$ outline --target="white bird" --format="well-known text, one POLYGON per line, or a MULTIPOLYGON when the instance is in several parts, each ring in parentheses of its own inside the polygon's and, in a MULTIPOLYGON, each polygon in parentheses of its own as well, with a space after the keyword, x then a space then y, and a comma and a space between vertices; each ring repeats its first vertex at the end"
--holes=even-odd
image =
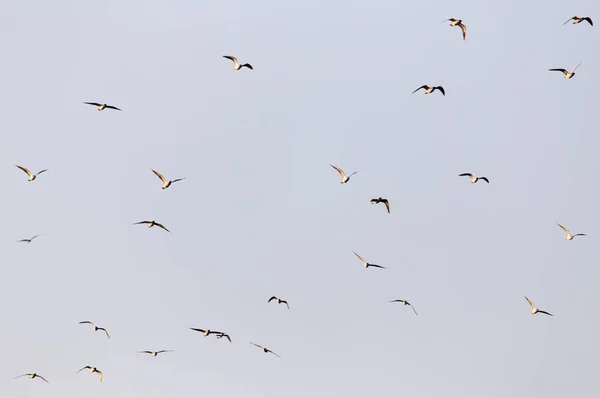
POLYGON ((557 225, 565 231, 566 235, 566 240, 572 240, 574 237, 579 236, 586 236, 586 234, 579 234, 571 235, 568 229, 563 226, 562 225, 557 223, 557 225))
POLYGON ((36 174, 31 173, 27 168, 20 166, 15 164, 16 168, 17 167, 26 173, 29 177, 29 181, 34 181, 38 175, 46 171, 48 171, 48 169, 45 169, 40 171, 36 174))
POLYGON ((436 90, 436 89, 439 90, 445 97, 445 91, 443 87, 441 86, 436 86, 430 87, 426 85, 424 85, 420 87, 413 91, 413 94, 420 90, 420 89, 424 89, 425 91, 425 95, 430 94, 436 90))
POLYGON ((282 304, 282 303, 286 305, 289 312, 290 308, 290 307, 287 301, 281 299, 276 297, 277 296, 272 296, 268 301, 269 304, 272 300, 276 300, 278 304, 282 304))
POLYGON ((406 305, 410 306, 416 315, 418 316, 418 314, 414 307, 408 301, 404 300, 393 300, 389 302, 391 303, 398 302, 403 303, 406 307, 406 305))
POLYGON ((252 342, 249 343, 252 344, 262 349, 264 353, 271 353, 276 356, 280 358, 282 358, 279 355, 268 349, 262 346, 252 342))
POLYGON ((591 18, 589 17, 579 17, 575 16, 571 18, 564 23, 563 24, 563 25, 567 23, 572 20, 573 20, 573 24, 578 24, 584 21, 586 21, 592 26, 593 26, 593 22, 591 18))
POLYGON ((85 369, 89 369, 91 373, 97 373, 99 376, 100 380, 100 384, 103 384, 103 374, 100 370, 95 367, 87 366, 85 366, 75 373, 78 373, 85 369))
POLYGON ((462 22, 462 20, 459 20, 452 18, 449 19, 441 22, 445 22, 449 21, 451 22, 450 26, 458 26, 461 28, 463 37, 463 40, 466 40, 467 29, 465 25, 462 22))
POLYGON ((234 70, 239 70, 244 67, 246 67, 252 70, 253 70, 253 68, 249 63, 241 64, 238 61, 236 57, 230 56, 223 56, 223 58, 225 58, 229 59, 234 62, 234 70))
POLYGON ((104 332, 109 339, 110 339, 110 335, 108 331, 105 328, 96 326, 95 324, 90 321, 82 321, 78 323, 81 324, 89 324, 93 326, 95 332, 99 330, 105 331, 104 332))
POLYGON ((37 234, 39 235, 36 235, 30 238, 22 239, 16 242, 24 242, 31 243, 32 240, 40 236, 42 234, 37 234))
POLYGON ((120 111, 123 111, 117 107, 103 103, 89 102, 82 102, 89 105, 96 106, 98 107, 97 111, 101 111, 105 109, 112 109, 120 111))
POLYGON ((174 350, 161 350, 159 351, 138 351, 138 353, 145 353, 149 354, 153 357, 155 357, 159 354, 167 352, 171 352, 174 350))
POLYGON ((459 176, 467 176, 471 179, 471 183, 475 184, 478 180, 482 180, 488 183, 489 183, 489 180, 485 177, 476 177, 470 173, 462 173, 464 174, 459 174, 459 176))
POLYGON ((162 174, 153 169, 151 169, 154 174, 160 178, 163 183, 162 189, 166 189, 167 188, 173 183, 184 180, 186 178, 180 178, 170 181, 172 180, 167 180, 162 174))
POLYGON ((525 296, 524 296, 530 305, 532 309, 531 315, 532 314, 542 313, 547 315, 554 316, 548 312, 537 309, 533 302, 528 298, 525 296))
POLYGON ((133 223, 133 225, 146 224, 148 224, 148 228, 153 228, 151 227, 156 226, 168 232, 170 232, 165 226, 153 220, 151 221, 142 221, 135 223, 133 223))
POLYGON ((558 71, 562 72, 565 76, 566 79, 571 79, 575 74, 575 70, 583 63, 581 63, 574 68, 570 72, 566 70, 561 68, 549 69, 549 71, 558 71))
POLYGON ((372 267, 380 268, 385 269, 386 267, 374 264, 369 263, 365 261, 362 257, 355 252, 353 250, 353 252, 358 259, 362 262, 365 268, 372 267))
POLYGON ((343 170, 331 164, 329 165, 336 170, 340 175, 342 179, 341 183, 343 184, 348 182, 350 179, 350 177, 359 172, 357 171, 352 173, 348 176, 345 174, 343 170))
POLYGON ((26 376, 30 378, 31 379, 39 378, 47 383, 49 383, 45 378, 40 375, 39 375, 36 373, 26 373, 28 374, 19 375, 21 376, 17 376, 14 378, 18 378, 26 376))

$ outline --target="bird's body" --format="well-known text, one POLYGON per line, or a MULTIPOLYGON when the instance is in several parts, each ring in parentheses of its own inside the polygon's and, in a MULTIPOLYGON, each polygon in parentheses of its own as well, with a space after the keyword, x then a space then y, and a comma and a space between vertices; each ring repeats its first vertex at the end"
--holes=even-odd
POLYGON ((413 91, 413 94, 422 89, 426 90, 425 91, 425 95, 430 94, 436 90, 436 89, 439 90, 445 97, 445 91, 443 87, 441 86, 432 86, 432 87, 425 85, 422 86, 413 91))
POLYGON ((17 378, 18 378, 26 376, 31 379, 39 378, 47 383, 49 383, 45 378, 40 375, 36 373, 28 373, 18 376, 14 377, 17 378))
POLYGON ((28 176, 28 181, 34 181, 37 177, 40 174, 46 171, 48 171, 48 169, 46 169, 42 170, 35 174, 34 175, 31 171, 26 168, 15 164, 15 166, 25 172, 28 176))
POLYGON ((453 26, 458 26, 461 28, 463 37, 463 40, 466 40, 467 29, 465 25, 462 22, 462 20, 458 20, 454 18, 451 18, 443 22, 451 21, 450 26, 455 27, 453 26))
POLYGON ((280 358, 282 358, 279 355, 268 349, 262 346, 252 342, 249 343, 257 347, 258 347, 263 350, 264 353, 271 353, 276 356, 280 358))
POLYGON ((369 203, 371 204, 375 204, 384 203, 384 204, 386 207, 388 213, 390 213, 390 205, 388 200, 384 198, 380 197, 378 198, 371 199, 369 203))
POLYGON ((570 71, 570 72, 565 69, 559 68, 549 69, 549 71, 558 71, 563 73, 566 79, 570 79, 576 75, 575 70, 583 63, 581 63, 578 65, 570 71))
POLYGON ((569 230, 560 224, 557 223, 558 226, 562 229, 563 229, 566 234, 566 238, 564 239, 571 241, 569 240, 573 240, 574 237, 579 236, 586 236, 586 234, 579 234, 571 235, 569 230))
POLYGON ((149 354, 153 357, 155 357, 159 354, 167 352, 171 352, 174 350, 161 350, 159 351, 140 351, 137 353, 144 353, 149 354))
POLYGON ((544 311, 538 309, 530 299, 525 296, 524 296, 530 305, 532 309, 531 315, 532 314, 542 313, 550 316, 554 316, 551 313, 544 311))
POLYGON ((350 179, 350 177, 359 172, 354 172, 347 176, 342 169, 339 168, 331 164, 329 165, 336 170, 340 175, 342 179, 341 182, 343 184, 347 183, 350 179))
POLYGON ((163 183, 162 189, 165 189, 169 187, 173 183, 180 181, 181 181, 186 178, 180 178, 173 180, 168 180, 160 173, 153 169, 151 169, 152 171, 163 183))
POLYGON ((230 336, 228 334, 224 333, 220 332, 222 333, 216 335, 216 337, 217 339, 226 338, 231 342, 232 342, 232 340, 230 336))
POLYGON ((285 304, 289 312, 290 308, 290 307, 287 301, 281 299, 276 297, 277 296, 272 296, 268 301, 269 304, 272 300, 276 300, 277 304, 285 304))
POLYGON ((238 71, 239 70, 244 67, 246 67, 252 70, 253 70, 253 68, 249 63, 241 64, 238 61, 236 57, 230 56, 223 56, 223 58, 229 59, 234 62, 234 70, 238 71))
POLYGON ((467 176, 471 179, 471 183, 474 184, 478 182, 480 180, 482 180, 488 183, 489 183, 489 180, 485 177, 477 177, 473 175, 470 173, 462 173, 464 174, 459 174, 459 176, 467 176))
POLYGON ((593 22, 591 18, 589 17, 579 17, 575 16, 563 23, 563 25, 567 23, 572 20, 573 20, 573 24, 578 24, 584 21, 588 22, 591 26, 593 26, 593 22))
POLYGON ((151 221, 141 221, 133 224, 133 225, 146 224, 148 225, 148 228, 152 228, 152 227, 156 226, 168 232, 170 232, 165 226, 153 220, 151 221))
POLYGON ((358 259, 362 262, 365 268, 372 267, 385 269, 386 267, 374 264, 369 263, 365 261, 362 257, 355 252, 353 250, 353 252, 358 259))
POLYGON ((103 331, 110 340, 110 335, 108 331, 105 328, 96 326, 95 324, 90 321, 82 321, 78 323, 81 324, 89 324, 93 326, 94 332, 98 331, 99 330, 103 331))
POLYGON ((98 107, 97 111, 101 111, 105 109, 112 109, 120 111, 122 111, 120 108, 110 105, 104 103, 88 102, 83 102, 83 103, 94 106, 98 107))
POLYGON ((103 374, 100 370, 95 367, 89 366, 85 366, 75 373, 78 373, 82 371, 82 370, 89 369, 91 373, 97 373, 99 376, 100 380, 100 384, 103 384, 103 374))
POLYGON ((22 239, 16 242, 24 242, 31 243, 31 241, 41 235, 39 234, 37 235, 36 235, 30 238, 22 239))
POLYGON ((406 306, 407 305, 411 307, 414 313, 418 316, 418 314, 416 310, 408 301, 404 300, 393 300, 389 302, 392 303, 397 302, 402 303, 406 306))

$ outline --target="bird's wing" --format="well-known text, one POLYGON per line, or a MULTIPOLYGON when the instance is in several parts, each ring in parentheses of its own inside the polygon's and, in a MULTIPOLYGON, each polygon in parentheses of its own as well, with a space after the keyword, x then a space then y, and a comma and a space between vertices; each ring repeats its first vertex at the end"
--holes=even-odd
POLYGON ((32 177, 33 176, 31 172, 26 168, 18 165, 14 165, 23 171, 30 177, 32 177))
POLYGON ((157 351, 157 354, 168 352, 172 352, 172 350, 159 350, 161 351, 157 351))
POLYGON ((103 373, 100 371, 96 369, 96 371, 95 372, 99 374, 100 380, 100 384, 104 383, 103 382, 103 373))
POLYGON ((286 306, 289 311, 290 309, 290 307, 287 301, 283 300, 281 300, 280 303, 284 303, 286 306))
POLYGON ((275 296, 272 296, 268 301, 269 303, 273 300, 278 298, 275 296))
POLYGON ((133 223, 133 225, 145 224, 149 224, 152 222, 150 221, 141 221, 139 222, 133 223))
POLYGON ((204 333, 207 331, 205 330, 196 328, 192 328, 190 327, 191 330, 204 333))
POLYGON ((374 199, 376 198, 372 199, 371 199, 369 203, 374 204, 375 204, 379 203, 379 199, 374 199))
POLYGON ((152 352, 150 351, 138 351, 138 353, 143 353, 152 354, 152 352))
POLYGON ((461 173, 463 174, 459 174, 459 176, 467 176, 472 177, 474 176, 470 173, 461 173))
POLYGON ((281 358, 279 355, 272 351, 268 349, 267 348, 267 352, 271 353, 276 356, 280 358, 281 358))
POLYGON ((98 106, 98 107, 102 105, 103 104, 92 102, 82 102, 89 105, 98 106))
POLYGON ((236 57, 230 56, 223 56, 223 58, 226 58, 231 60, 235 63, 237 63, 238 62, 236 57))
POLYGON ((164 176, 160 173, 153 169, 151 169, 156 176, 161 179, 164 184, 168 183, 167 182, 167 181, 164 176))
POLYGON ((567 235, 571 235, 570 234, 569 230, 565 228, 565 227, 560 224, 557 223, 558 226, 564 230, 567 235))
POLYGON ((416 310, 412 304, 410 304, 411 307, 416 315, 418 316, 418 314, 416 310))
POLYGON ((367 264, 367 262, 359 255, 355 252, 353 250, 353 253, 356 254, 354 255, 358 257, 361 262, 363 262, 363 264, 367 264))
POLYGON ((98 327, 98 330, 100 330, 104 331, 108 338, 110 339, 110 335, 108 331, 104 328, 100 327, 98 327))
POLYGON ((30 238, 29 240, 32 240, 40 236, 42 234, 37 234, 39 235, 36 235, 30 238))
POLYGON ((262 346, 252 342, 249 343, 253 345, 254 345, 262 349, 264 349, 264 347, 262 347, 262 346))
POLYGON ((413 94, 419 90, 422 89, 427 89, 428 87, 427 85, 423 85, 412 92, 413 94))
POLYGON ((572 73, 581 65, 582 65, 583 62, 579 64, 574 68, 573 69, 571 72, 572 73))
POLYGON ((463 40, 466 40, 467 30, 466 26, 464 24, 460 23, 457 25, 461 28, 463 35, 463 40))
POLYGON ((578 236, 586 236, 586 234, 577 234, 573 235, 573 237, 578 236))
POLYGON ((393 300, 389 302, 391 303, 396 302, 404 303, 407 301, 403 300, 393 300))
POLYGON ((386 267, 374 264, 368 264, 368 266, 373 267, 385 269, 386 267))
POLYGON ((49 170, 50 169, 46 169, 39 171, 36 175, 36 176, 40 174, 49 170))
POLYGON ((168 232, 170 232, 166 227, 159 223, 155 223, 155 225, 163 229, 168 232))
POLYGON ((30 374, 24 374, 22 375, 17 376, 14 378, 18 378, 26 376, 30 376, 30 374))
POLYGON ((486 181, 488 184, 489 182, 489 180, 485 177, 479 177, 479 179, 486 181))
POLYGON ((36 375, 36 377, 41 379, 47 383, 49 384, 49 382, 43 377, 39 375, 36 375))
POLYGON ((385 205, 388 213, 390 213, 390 205, 388 200, 386 199, 384 199, 383 202, 385 205))
POLYGON ((114 110, 123 111, 120 108, 110 105, 106 105, 105 108, 114 109, 114 110))
POLYGON ((77 373, 81 372, 83 370, 92 368, 90 366, 86 366, 82 368, 75 373, 77 373))
POLYGON ((550 313, 545 311, 539 310, 538 309, 538 313, 542 313, 550 316, 554 316, 550 313))
POLYGON ((350 177, 358 173, 358 171, 356 171, 352 173, 347 177, 350 177))
POLYGON ((535 305, 533 303, 530 299, 525 296, 524 296, 534 311, 536 309, 535 305))
POLYGON ((592 26, 593 26, 593 22, 591 18, 589 17, 584 17, 583 20, 585 20, 592 26))
POLYGON ((252 70, 253 70, 253 69, 252 65, 251 65, 247 63, 241 66, 244 66, 252 70))
POLYGON ((209 334, 213 334, 222 335, 226 334, 224 332, 216 331, 210 331, 209 334))
POLYGON ((569 18, 565 23, 564 21, 563 25, 567 23, 576 18, 576 16, 569 18))
POLYGON ((171 182, 173 183, 184 180, 186 178, 184 177, 185 178, 180 178, 172 180, 171 182))
POLYGON ((81 324, 89 324, 93 326, 96 326, 90 321, 82 321, 78 323, 81 324))
POLYGON ((556 68, 554 69, 549 69, 549 71, 559 71, 563 73, 568 73, 568 71, 564 69, 560 68, 556 68))
POLYGON ((345 177, 345 175, 342 169, 339 168, 331 164, 329 165, 336 170, 342 177, 345 177))
POLYGON ((442 86, 438 86, 436 87, 445 97, 445 91, 443 87, 442 86))
POLYGON ((231 343, 232 341, 231 337, 227 334, 225 334, 224 337, 226 337, 231 343))

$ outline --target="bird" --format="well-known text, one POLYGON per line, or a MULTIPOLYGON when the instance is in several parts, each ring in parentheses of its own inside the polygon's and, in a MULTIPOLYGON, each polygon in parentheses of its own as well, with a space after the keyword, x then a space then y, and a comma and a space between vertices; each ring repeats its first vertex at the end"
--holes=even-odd
POLYGON ((476 177, 470 173, 462 173, 464 174, 459 174, 459 176, 466 176, 470 177, 472 185, 473 184, 475 184, 478 180, 482 180, 488 183, 490 183, 489 182, 488 178, 484 177, 476 177))
POLYGON ((223 58, 225 58, 229 59, 234 62, 234 70, 239 70, 244 67, 246 67, 252 70, 253 70, 253 67, 248 63, 243 64, 239 64, 239 63, 236 57, 230 56, 223 56, 223 58))
POLYGON ((174 350, 161 350, 159 351, 138 351, 138 353, 145 353, 149 354, 153 357, 156 357, 158 354, 167 352, 171 352, 174 350))
POLYGON ((75 373, 78 373, 85 369, 89 369, 91 373, 98 373, 98 374, 100 378, 100 384, 103 384, 103 374, 100 370, 95 367, 87 366, 85 366, 75 373))
POLYGON ((342 179, 341 183, 343 184, 348 182, 349 181, 351 176, 359 172, 357 171, 352 173, 348 176, 345 174, 343 170, 331 164, 329 165, 336 170, 340 175, 342 179))
POLYGON ((563 226, 562 225, 557 223, 557 225, 565 231, 566 235, 566 240, 572 240, 574 237, 579 236, 586 236, 586 234, 579 234, 571 235, 568 229, 563 226))
POLYGON ((272 351, 262 346, 252 342, 249 343, 252 344, 262 349, 264 353, 271 353, 276 356, 280 358, 282 358, 279 355, 272 351))
POLYGON ((288 312, 290 309, 290 307, 287 301, 280 299, 275 296, 272 296, 268 301, 269 304, 272 300, 276 300, 278 305, 283 303, 287 306, 288 312))
POLYGON ((414 307, 408 301, 404 300, 393 300, 389 302, 391 303, 396 302, 404 303, 402 304, 410 306, 416 315, 418 316, 418 314, 414 307))
POLYGON ((375 199, 371 199, 369 203, 371 204, 375 204, 384 203, 386 207, 388 213, 390 213, 390 205, 388 200, 380 197, 375 199))
POLYGON ((353 250, 353 252, 360 261, 363 262, 365 268, 372 267, 380 268, 385 269, 386 267, 374 264, 371 264, 367 262, 359 255, 355 252, 353 250))
POLYGON ((93 326, 94 330, 94 332, 101 330, 105 332, 106 336, 110 339, 110 335, 108 331, 105 328, 96 326, 93 322, 89 321, 82 321, 78 323, 81 324, 89 324, 93 326))
POLYGON ((569 72, 566 70, 561 68, 549 69, 549 71, 558 71, 562 72, 565 76, 566 79, 571 79, 575 74, 575 70, 583 63, 579 63, 575 68, 573 68, 571 72, 569 72))
POLYGON ((46 171, 48 171, 48 169, 45 169, 40 171, 36 174, 31 173, 27 168, 14 164, 14 165, 23 171, 29 176, 29 180, 27 181, 34 181, 38 175, 46 171))
POLYGON ((120 111, 122 111, 120 108, 110 105, 93 102, 82 102, 89 105, 96 106, 98 107, 98 111, 101 111, 105 109, 112 109, 120 111))
POLYGON ((530 305, 532 309, 531 315, 532 314, 542 313, 550 316, 554 316, 548 312, 544 311, 538 309, 530 299, 525 296, 524 296, 530 305))
POLYGON ((225 334, 222 332, 216 331, 212 331, 208 329, 207 330, 195 328, 192 328, 190 327, 191 330, 203 333, 204 336, 206 337, 211 334, 225 334))
POLYGON ((22 377, 27 376, 31 379, 39 378, 47 383, 49 383, 45 378, 40 375, 39 375, 36 373, 28 373, 18 376, 14 377, 17 378, 18 378, 22 377))
POLYGON ((591 18, 589 17, 579 17, 575 16, 571 18, 564 23, 563 24, 563 25, 567 23, 572 20, 573 20, 573 24, 578 24, 584 21, 586 21, 592 26, 593 26, 593 22, 591 18))
POLYGON ((33 236, 34 237, 19 240, 16 242, 24 242, 31 243, 32 240, 40 236, 42 234, 40 234, 33 236))
POLYGON ((466 40, 467 29, 465 25, 462 22, 462 20, 458 20, 454 18, 451 18, 449 19, 441 22, 445 22, 449 21, 451 22, 450 26, 458 26, 461 28, 463 36, 463 40, 466 40))
POLYGON ((430 94, 436 90, 437 88, 445 97, 445 91, 443 87, 441 86, 436 86, 430 87, 426 85, 424 85, 420 87, 413 91, 413 94, 417 92, 417 91, 421 89, 425 89, 425 94, 430 94))
POLYGON ((148 224, 148 228, 150 228, 154 226, 156 226, 163 229, 168 232, 170 232, 165 226, 153 220, 151 221, 142 221, 135 223, 133 223, 133 225, 146 224, 148 224))
POLYGON ((166 189, 167 188, 173 183, 184 180, 186 178, 179 178, 171 181, 166 179, 162 174, 153 169, 151 169, 153 173, 161 179, 163 183, 162 189, 166 189))
POLYGON ((220 332, 222 333, 216 335, 216 338, 219 339, 223 338, 223 337, 227 338, 231 343, 232 341, 232 340, 230 336, 228 334, 224 333, 220 332))

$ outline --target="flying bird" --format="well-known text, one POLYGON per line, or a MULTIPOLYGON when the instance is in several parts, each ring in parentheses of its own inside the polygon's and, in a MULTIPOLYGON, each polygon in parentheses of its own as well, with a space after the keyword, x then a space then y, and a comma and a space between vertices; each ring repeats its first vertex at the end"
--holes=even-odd
POLYGON ((369 263, 365 261, 362 257, 355 252, 353 250, 353 252, 364 265, 365 268, 372 267, 380 268, 385 269, 386 267, 374 264, 369 263))
POLYGON ((524 296, 530 305, 532 309, 531 315, 532 314, 542 313, 550 316, 554 316, 548 312, 544 311, 538 309, 530 299, 525 296, 524 296))
POLYGON ((579 236, 586 236, 586 234, 579 234, 571 235, 568 229, 563 226, 562 225, 557 223, 557 225, 565 231, 566 235, 566 240, 572 240, 574 237, 579 236))
POLYGON ((234 62, 234 70, 239 70, 244 67, 246 67, 252 70, 253 70, 253 67, 248 63, 243 64, 239 64, 239 63, 236 57, 230 56, 223 56, 223 58, 225 58, 229 59, 234 62))
POLYGON ((282 358, 279 355, 268 349, 260 345, 256 344, 252 342, 249 343, 252 344, 262 349, 264 353, 271 353, 276 356, 280 358, 282 358))
POLYGON ((404 300, 393 300, 389 302, 391 303, 398 302, 402 303, 411 307, 414 313, 418 316, 418 314, 414 307, 408 301, 404 300))
POLYGON ((284 300, 280 299, 275 296, 272 296, 268 301, 269 304, 272 300, 276 300, 278 305, 283 303, 287 306, 288 312, 290 309, 288 302, 284 300))
POLYGON ((341 183, 343 184, 348 182, 350 179, 350 177, 359 172, 357 171, 352 173, 348 176, 345 174, 343 170, 331 164, 329 165, 336 170, 340 175, 342 179, 341 183))
POLYGON ((459 20, 452 18, 449 19, 441 22, 445 22, 449 21, 451 22, 450 26, 458 26, 461 28, 463 37, 463 40, 466 40, 467 29, 465 25, 462 22, 462 20, 459 20))
POLYGON ((430 94, 436 90, 436 89, 439 90, 445 97, 445 91, 443 87, 441 86, 436 86, 430 87, 426 85, 424 85, 420 87, 413 91, 413 94, 420 90, 420 89, 424 89, 425 90, 425 94, 430 94))
POLYGON ((144 353, 149 354, 153 357, 155 357, 159 354, 167 352, 171 352, 174 350, 161 350, 159 351, 138 351, 138 353, 144 353))
POLYGON ((195 328, 192 328, 190 327, 191 330, 203 333, 204 336, 206 337, 211 334, 224 334, 223 332, 207 330, 195 328))
POLYGON ((161 224, 153 220, 151 221, 142 221, 135 223, 133 223, 133 225, 146 224, 148 224, 148 228, 152 228, 150 227, 156 226, 165 230, 165 231, 170 232, 168 229, 161 224))
POLYGON ((26 373, 28 374, 19 375, 21 376, 17 376, 14 378, 18 378, 26 376, 32 379, 38 378, 46 382, 47 383, 49 383, 45 378, 40 375, 39 375, 36 373, 26 373))
POLYGON ((100 370, 95 367, 87 366, 85 366, 75 373, 78 373, 85 369, 89 369, 91 373, 96 373, 99 375, 100 379, 100 384, 103 384, 103 374, 100 370))
POLYGON ((562 72, 565 76, 566 79, 571 79, 575 74, 575 70, 583 63, 580 63, 574 68, 570 72, 566 70, 561 68, 549 69, 549 71, 558 71, 562 72))
POLYGON ((471 179, 471 183, 475 184, 478 180, 482 180, 488 183, 489 183, 489 180, 485 177, 476 177, 470 173, 462 173, 464 174, 459 174, 459 176, 467 176, 471 179))
POLYGON ((564 23, 563 24, 563 25, 567 23, 572 20, 573 20, 573 24, 578 24, 584 21, 586 21, 592 26, 593 26, 593 22, 591 18, 589 17, 579 17, 575 16, 571 18, 564 23))
POLYGON ((16 242, 24 242, 31 243, 32 240, 40 236, 42 234, 37 234, 39 235, 36 235, 30 238, 26 239, 22 239, 16 242))
POLYGON ((230 336, 228 334, 224 333, 220 332, 222 333, 216 335, 216 338, 219 339, 223 338, 223 337, 227 338, 231 343, 232 341, 232 340, 230 336))
POLYGON ((83 102, 83 103, 94 106, 98 107, 98 111, 101 111, 105 109, 115 109, 113 110, 123 111, 117 107, 110 105, 93 102, 83 102))
POLYGON ((384 204, 386 207, 388 213, 390 213, 390 205, 388 200, 380 197, 375 199, 371 199, 369 203, 371 204, 375 204, 384 203, 384 204))
POLYGON ((170 181, 172 180, 167 180, 162 174, 153 169, 151 169, 154 174, 160 178, 163 183, 162 189, 166 189, 167 188, 173 183, 184 180, 186 178, 180 178, 170 181))
POLYGON ((78 323, 81 324, 89 324, 93 326, 95 332, 99 330, 101 330, 105 332, 106 336, 110 339, 110 335, 108 331, 105 328, 96 326, 95 324, 90 321, 82 321, 78 323))
POLYGON ((15 164, 16 168, 17 167, 26 173, 29 177, 29 181, 34 181, 38 175, 46 171, 48 171, 48 169, 45 169, 40 171, 36 174, 31 173, 27 168, 20 166, 15 164))

